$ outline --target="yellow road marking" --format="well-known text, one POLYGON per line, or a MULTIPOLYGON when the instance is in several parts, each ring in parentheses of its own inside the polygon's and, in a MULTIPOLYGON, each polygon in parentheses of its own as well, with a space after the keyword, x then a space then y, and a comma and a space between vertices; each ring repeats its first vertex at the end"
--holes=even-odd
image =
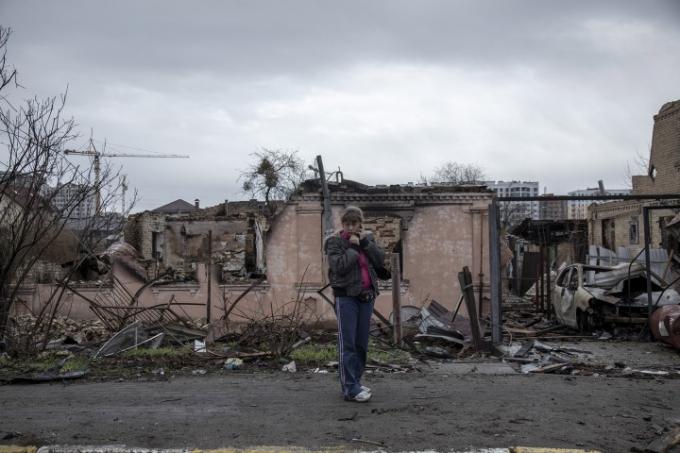
POLYGON ((594 450, 572 449, 554 448, 532 447, 513 447, 510 449, 512 453, 601 453, 601 452, 594 450))
POLYGON ((38 448, 34 446, 25 446, 5 445, 0 445, 0 453, 36 453, 38 448))

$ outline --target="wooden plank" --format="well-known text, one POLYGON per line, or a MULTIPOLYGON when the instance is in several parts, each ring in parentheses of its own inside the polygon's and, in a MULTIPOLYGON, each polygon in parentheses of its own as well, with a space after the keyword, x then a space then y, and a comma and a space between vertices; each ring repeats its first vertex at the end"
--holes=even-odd
POLYGON ((461 272, 458 273, 458 277, 462 292, 466 305, 470 321, 473 340, 473 348, 479 351, 482 347, 482 340, 474 296, 472 277, 468 267, 466 265, 461 272))

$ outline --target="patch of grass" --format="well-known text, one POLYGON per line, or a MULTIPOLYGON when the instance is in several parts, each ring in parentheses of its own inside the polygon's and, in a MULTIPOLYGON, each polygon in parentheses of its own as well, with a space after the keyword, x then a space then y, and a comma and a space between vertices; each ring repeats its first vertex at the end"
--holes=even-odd
POLYGON ((369 360, 373 359, 379 362, 400 365, 404 365, 410 363, 411 356, 408 352, 399 349, 385 350, 378 350, 369 346, 369 350, 368 357, 369 360))
MULTIPOLYGON (((324 366, 329 362, 338 360, 337 348, 335 343, 321 344, 310 343, 295 350, 290 354, 290 358, 300 365, 315 366, 324 366)), ((385 350, 384 348, 378 349, 375 345, 370 343, 368 353, 368 360, 376 360, 380 362, 403 365, 409 363, 411 357, 408 352, 398 349, 385 350)))
POLYGON ((188 348, 160 347, 156 349, 143 348, 133 349, 125 352, 122 356, 134 358, 153 358, 174 357, 183 356, 188 354, 192 351, 188 348))
POLYGON ((331 361, 337 361, 338 357, 337 349, 335 344, 324 344, 322 345, 310 343, 302 346, 291 353, 290 358, 300 365, 318 366, 322 366, 331 361))
POLYGON ((391 348, 384 343, 379 342, 373 338, 369 338, 369 343, 368 360, 372 359, 381 362, 399 365, 410 364, 412 357, 409 352, 398 348, 391 348))
POLYGON ((16 363, 17 368, 21 368, 28 372, 43 372, 55 367, 57 364, 58 358, 53 356, 42 356, 42 357, 20 361, 16 363))
POLYGON ((13 360, 6 359, 5 366, 15 371, 19 371, 25 373, 39 373, 54 369, 65 359, 66 360, 60 370, 65 372, 74 371, 79 371, 87 369, 90 361, 87 357, 48 351, 32 357, 24 357, 13 360))
POLYGON ((81 371, 88 370, 90 362, 88 358, 80 356, 76 356, 69 359, 63 366, 61 370, 62 372, 81 371))

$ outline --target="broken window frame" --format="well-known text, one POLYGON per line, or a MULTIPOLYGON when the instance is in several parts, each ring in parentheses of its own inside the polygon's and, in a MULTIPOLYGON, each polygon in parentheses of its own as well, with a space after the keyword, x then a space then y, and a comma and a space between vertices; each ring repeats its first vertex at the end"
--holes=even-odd
POLYGON ((616 218, 609 218, 607 219, 603 219, 601 223, 602 239, 602 246, 610 250, 616 250, 616 218))
POLYGON ((572 271, 573 267, 566 267, 558 277, 556 280, 556 286, 562 287, 566 287, 569 281, 570 281, 570 277, 569 276, 572 271))
POLYGON ((152 244, 152 256, 154 259, 161 260, 163 255, 162 250, 162 233, 158 231, 152 231, 152 238, 151 236, 152 244))
POLYGON ((656 167, 652 164, 650 164, 649 169, 648 175, 652 180, 653 182, 656 178, 658 173, 656 167))
POLYGON ((567 288, 572 291, 576 291, 580 286, 580 277, 579 273, 580 273, 579 269, 576 267, 572 267, 572 271, 570 274, 568 282, 567 288))
POLYGON ((639 244, 639 218, 633 215, 629 221, 629 244, 635 245, 639 244))

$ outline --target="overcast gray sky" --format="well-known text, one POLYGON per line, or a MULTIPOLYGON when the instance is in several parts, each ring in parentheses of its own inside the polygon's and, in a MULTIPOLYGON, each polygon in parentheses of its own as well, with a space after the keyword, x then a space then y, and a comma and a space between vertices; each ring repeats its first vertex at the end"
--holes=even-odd
POLYGON ((445 161, 479 164, 491 179, 537 180, 556 194, 593 185, 601 178, 609 188, 624 186, 626 162, 647 154, 651 141, 652 117, 664 102, 680 99, 680 1, 318 1, 54 1, 0 0, 0 23, 13 29, 8 57, 17 68, 26 96, 59 94, 69 85, 68 113, 77 120, 84 145, 92 127, 95 139, 109 141, 108 151, 191 154, 190 160, 116 158, 141 196, 137 209, 153 208, 178 198, 199 199, 204 206, 249 197, 239 191, 238 174, 249 162, 250 154, 264 147, 297 151, 309 164, 320 153, 328 169, 342 168, 346 178, 372 184, 415 182, 445 161))

